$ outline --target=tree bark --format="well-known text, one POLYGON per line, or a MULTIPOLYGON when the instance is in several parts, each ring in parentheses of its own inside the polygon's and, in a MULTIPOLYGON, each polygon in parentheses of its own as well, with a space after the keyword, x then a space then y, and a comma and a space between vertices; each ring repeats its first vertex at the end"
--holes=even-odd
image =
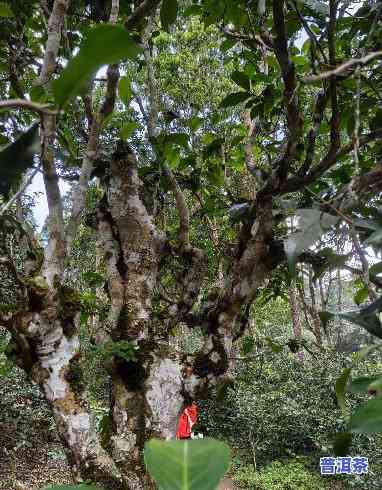
POLYGON ((12 349, 9 354, 25 370, 32 380, 38 384, 52 409, 59 435, 64 445, 73 476, 77 482, 87 478, 98 482, 108 490, 125 490, 129 487, 112 459, 101 446, 98 440, 92 415, 87 404, 82 378, 80 344, 75 323, 79 308, 75 293, 70 288, 58 287, 53 290, 45 283, 35 278, 28 289, 29 310, 2 319, 12 336, 12 349))

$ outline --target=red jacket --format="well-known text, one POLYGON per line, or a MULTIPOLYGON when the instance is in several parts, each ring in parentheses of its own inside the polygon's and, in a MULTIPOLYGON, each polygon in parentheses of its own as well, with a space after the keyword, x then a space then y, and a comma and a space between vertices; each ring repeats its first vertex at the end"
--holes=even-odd
POLYGON ((193 402, 192 405, 187 406, 183 411, 180 417, 178 425, 178 429, 176 435, 176 439, 181 439, 190 438, 192 430, 193 425, 197 422, 197 405, 193 402))

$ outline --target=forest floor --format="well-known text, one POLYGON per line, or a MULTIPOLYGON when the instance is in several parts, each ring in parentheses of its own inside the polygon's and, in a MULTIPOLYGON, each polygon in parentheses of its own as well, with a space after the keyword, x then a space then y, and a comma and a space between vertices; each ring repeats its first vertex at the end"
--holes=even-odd
POLYGON ((41 397, 37 388, 32 386, 25 378, 22 373, 14 370, 10 376, 0 376, 0 490, 36 490, 54 483, 59 484, 72 483, 71 477, 62 446, 56 433, 54 424, 48 407, 41 397))
MULTIPOLYGON (((58 438, 49 408, 41 396, 37 387, 32 386, 21 372, 14 370, 10 376, 0 376, 0 490, 38 490, 52 484, 73 484, 62 446, 58 438)), ((226 478, 219 485, 218 490, 236 490, 231 479, 226 478)))

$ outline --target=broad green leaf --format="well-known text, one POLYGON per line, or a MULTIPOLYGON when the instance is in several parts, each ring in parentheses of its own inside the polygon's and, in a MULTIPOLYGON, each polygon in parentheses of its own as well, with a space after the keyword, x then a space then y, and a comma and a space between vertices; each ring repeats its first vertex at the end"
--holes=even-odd
POLYGON ((336 382, 335 388, 336 392, 337 400, 343 414, 346 416, 348 415, 348 409, 346 405, 345 398, 345 389, 349 379, 351 371, 351 368, 345 368, 339 377, 336 382))
POLYGON ((178 9, 178 0, 162 0, 162 3, 160 13, 160 17, 163 28, 168 31, 170 25, 174 23, 177 17, 178 9))
POLYGON ((166 144, 175 144, 186 148, 188 146, 189 138, 188 134, 186 133, 175 133, 171 134, 167 134, 165 140, 166 144))
POLYGON ((71 59, 66 67, 57 80, 53 82, 53 91, 56 102, 59 106, 63 106, 72 96, 77 95, 86 84, 94 73, 103 65, 115 63, 125 59, 135 59, 142 50, 122 26, 105 24, 97 26, 90 30, 83 42, 77 55, 71 59))
POLYGON ((81 274, 81 276, 82 280, 86 282, 90 287, 99 287, 103 285, 105 281, 105 280, 102 275, 96 272, 92 271, 86 271, 81 274))
POLYGON ((221 45, 221 49, 224 53, 225 52, 232 48, 238 41, 234 39, 229 38, 229 39, 224 40, 221 45))
POLYGON ((329 8, 327 4, 318 0, 302 0, 302 4, 303 3, 309 7, 310 9, 319 14, 322 16, 328 16, 329 14, 329 8))
POLYGON ((358 305, 363 304, 367 299, 369 294, 368 289, 364 286, 357 291, 354 296, 354 302, 358 305))
POLYGON ((139 124, 133 121, 124 123, 120 131, 121 138, 126 139, 128 139, 131 135, 139 126, 139 124))
POLYGON ((346 390, 352 393, 367 393, 370 384, 380 379, 380 376, 363 376, 365 377, 360 377, 355 379, 350 382, 346 390))
POLYGON ((376 275, 382 273, 382 262, 378 262, 378 263, 372 265, 369 270, 370 275, 376 275))
POLYGON ((188 124, 192 131, 197 131, 203 123, 203 119, 199 117, 195 116, 196 117, 192 117, 188 122, 188 124))
POLYGON ((238 71, 234 71, 231 76, 231 79, 238 85, 245 90, 248 91, 250 90, 250 81, 248 77, 244 72, 238 71))
POLYGON ((250 336, 244 336, 241 342, 242 344, 241 349, 243 354, 246 355, 252 352, 254 348, 255 344, 254 338, 250 336))
POLYGON ((180 162, 180 156, 179 149, 174 145, 166 145, 163 154, 167 162, 170 166, 172 168, 177 168, 180 162))
POLYGON ((350 431, 357 433, 378 433, 382 432, 382 397, 380 396, 370 400, 361 406, 355 409, 350 419, 350 431))
POLYGON ((197 16, 202 14, 202 7, 198 5, 191 5, 184 10, 183 15, 184 17, 197 16))
POLYGON ((36 85, 31 88, 29 93, 30 93, 31 100, 42 103, 46 103, 48 100, 48 96, 44 88, 40 86, 36 85))
POLYGON ((333 445, 334 455, 338 457, 339 456, 346 456, 349 454, 349 450, 352 440, 352 433, 350 432, 340 432, 335 435, 335 437, 333 445))
POLYGON ((144 454, 146 466, 150 474, 162 490, 216 490, 217 485, 228 469, 229 465, 230 452, 228 447, 222 442, 212 439, 207 438, 202 440, 186 440, 168 441, 152 440, 146 443, 144 454))
POLYGON ((9 144, 0 150, 0 194, 6 198, 8 198, 11 189, 19 184, 23 174, 27 169, 33 166, 35 153, 39 152, 38 123, 35 123, 24 133, 13 142, 9 144))
POLYGON ((318 209, 311 208, 307 209, 301 209, 297 210, 296 215, 299 219, 298 224, 299 231, 291 234, 284 242, 284 247, 291 273, 294 274, 298 256, 305 250, 311 246, 327 231, 338 222, 339 218, 322 212, 318 209))
POLYGON ((382 309, 382 298, 380 298, 368 306, 360 309, 347 312, 338 312, 329 310, 319 313, 321 319, 325 324, 328 321, 337 317, 343 319, 361 326, 370 333, 382 339, 382 325, 379 318, 379 314, 382 309))
POLYGON ((237 93, 232 93, 228 95, 221 101, 220 106, 220 107, 225 108, 237 105, 241 103, 246 101, 250 96, 251 98, 251 94, 247 92, 235 92, 237 93))
POLYGON ((277 353, 281 352, 283 348, 282 345, 279 344, 273 341, 270 337, 266 337, 266 339, 265 339, 268 345, 272 351, 272 352, 277 353))
POLYGON ((371 382, 368 387, 368 393, 374 395, 378 396, 382 395, 382 377, 379 377, 379 378, 371 382))
POLYGON ((125 105, 127 107, 128 107, 132 98, 131 81, 128 77, 122 77, 119 82, 118 90, 120 98, 125 105))
POLYGON ((365 245, 372 245, 381 246, 382 244, 382 228, 379 228, 370 235, 365 241, 365 245))
POLYGON ((382 109, 380 108, 376 110, 375 116, 371 120, 369 124, 369 126, 371 130, 375 130, 381 127, 382 127, 382 109))
POLYGON ((4 2, 0 2, 0 17, 14 17, 14 14, 11 8, 8 4, 4 2))

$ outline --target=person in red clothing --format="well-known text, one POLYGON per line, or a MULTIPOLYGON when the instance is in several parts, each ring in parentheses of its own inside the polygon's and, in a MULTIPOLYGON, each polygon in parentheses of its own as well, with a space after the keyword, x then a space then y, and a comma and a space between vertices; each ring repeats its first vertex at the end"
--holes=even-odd
POLYGON ((196 424, 198 412, 196 403, 192 401, 191 405, 187 405, 182 412, 178 423, 178 427, 176 435, 176 439, 191 439, 192 427, 196 424))
MULTIPOLYGON (((177 439, 190 439, 192 432, 192 427, 197 423, 198 411, 196 403, 194 402, 188 394, 184 393, 185 400, 185 404, 180 416, 176 436, 177 439)), ((186 363, 185 368, 183 374, 184 377, 190 377, 193 373, 193 367, 191 363, 186 363)))

